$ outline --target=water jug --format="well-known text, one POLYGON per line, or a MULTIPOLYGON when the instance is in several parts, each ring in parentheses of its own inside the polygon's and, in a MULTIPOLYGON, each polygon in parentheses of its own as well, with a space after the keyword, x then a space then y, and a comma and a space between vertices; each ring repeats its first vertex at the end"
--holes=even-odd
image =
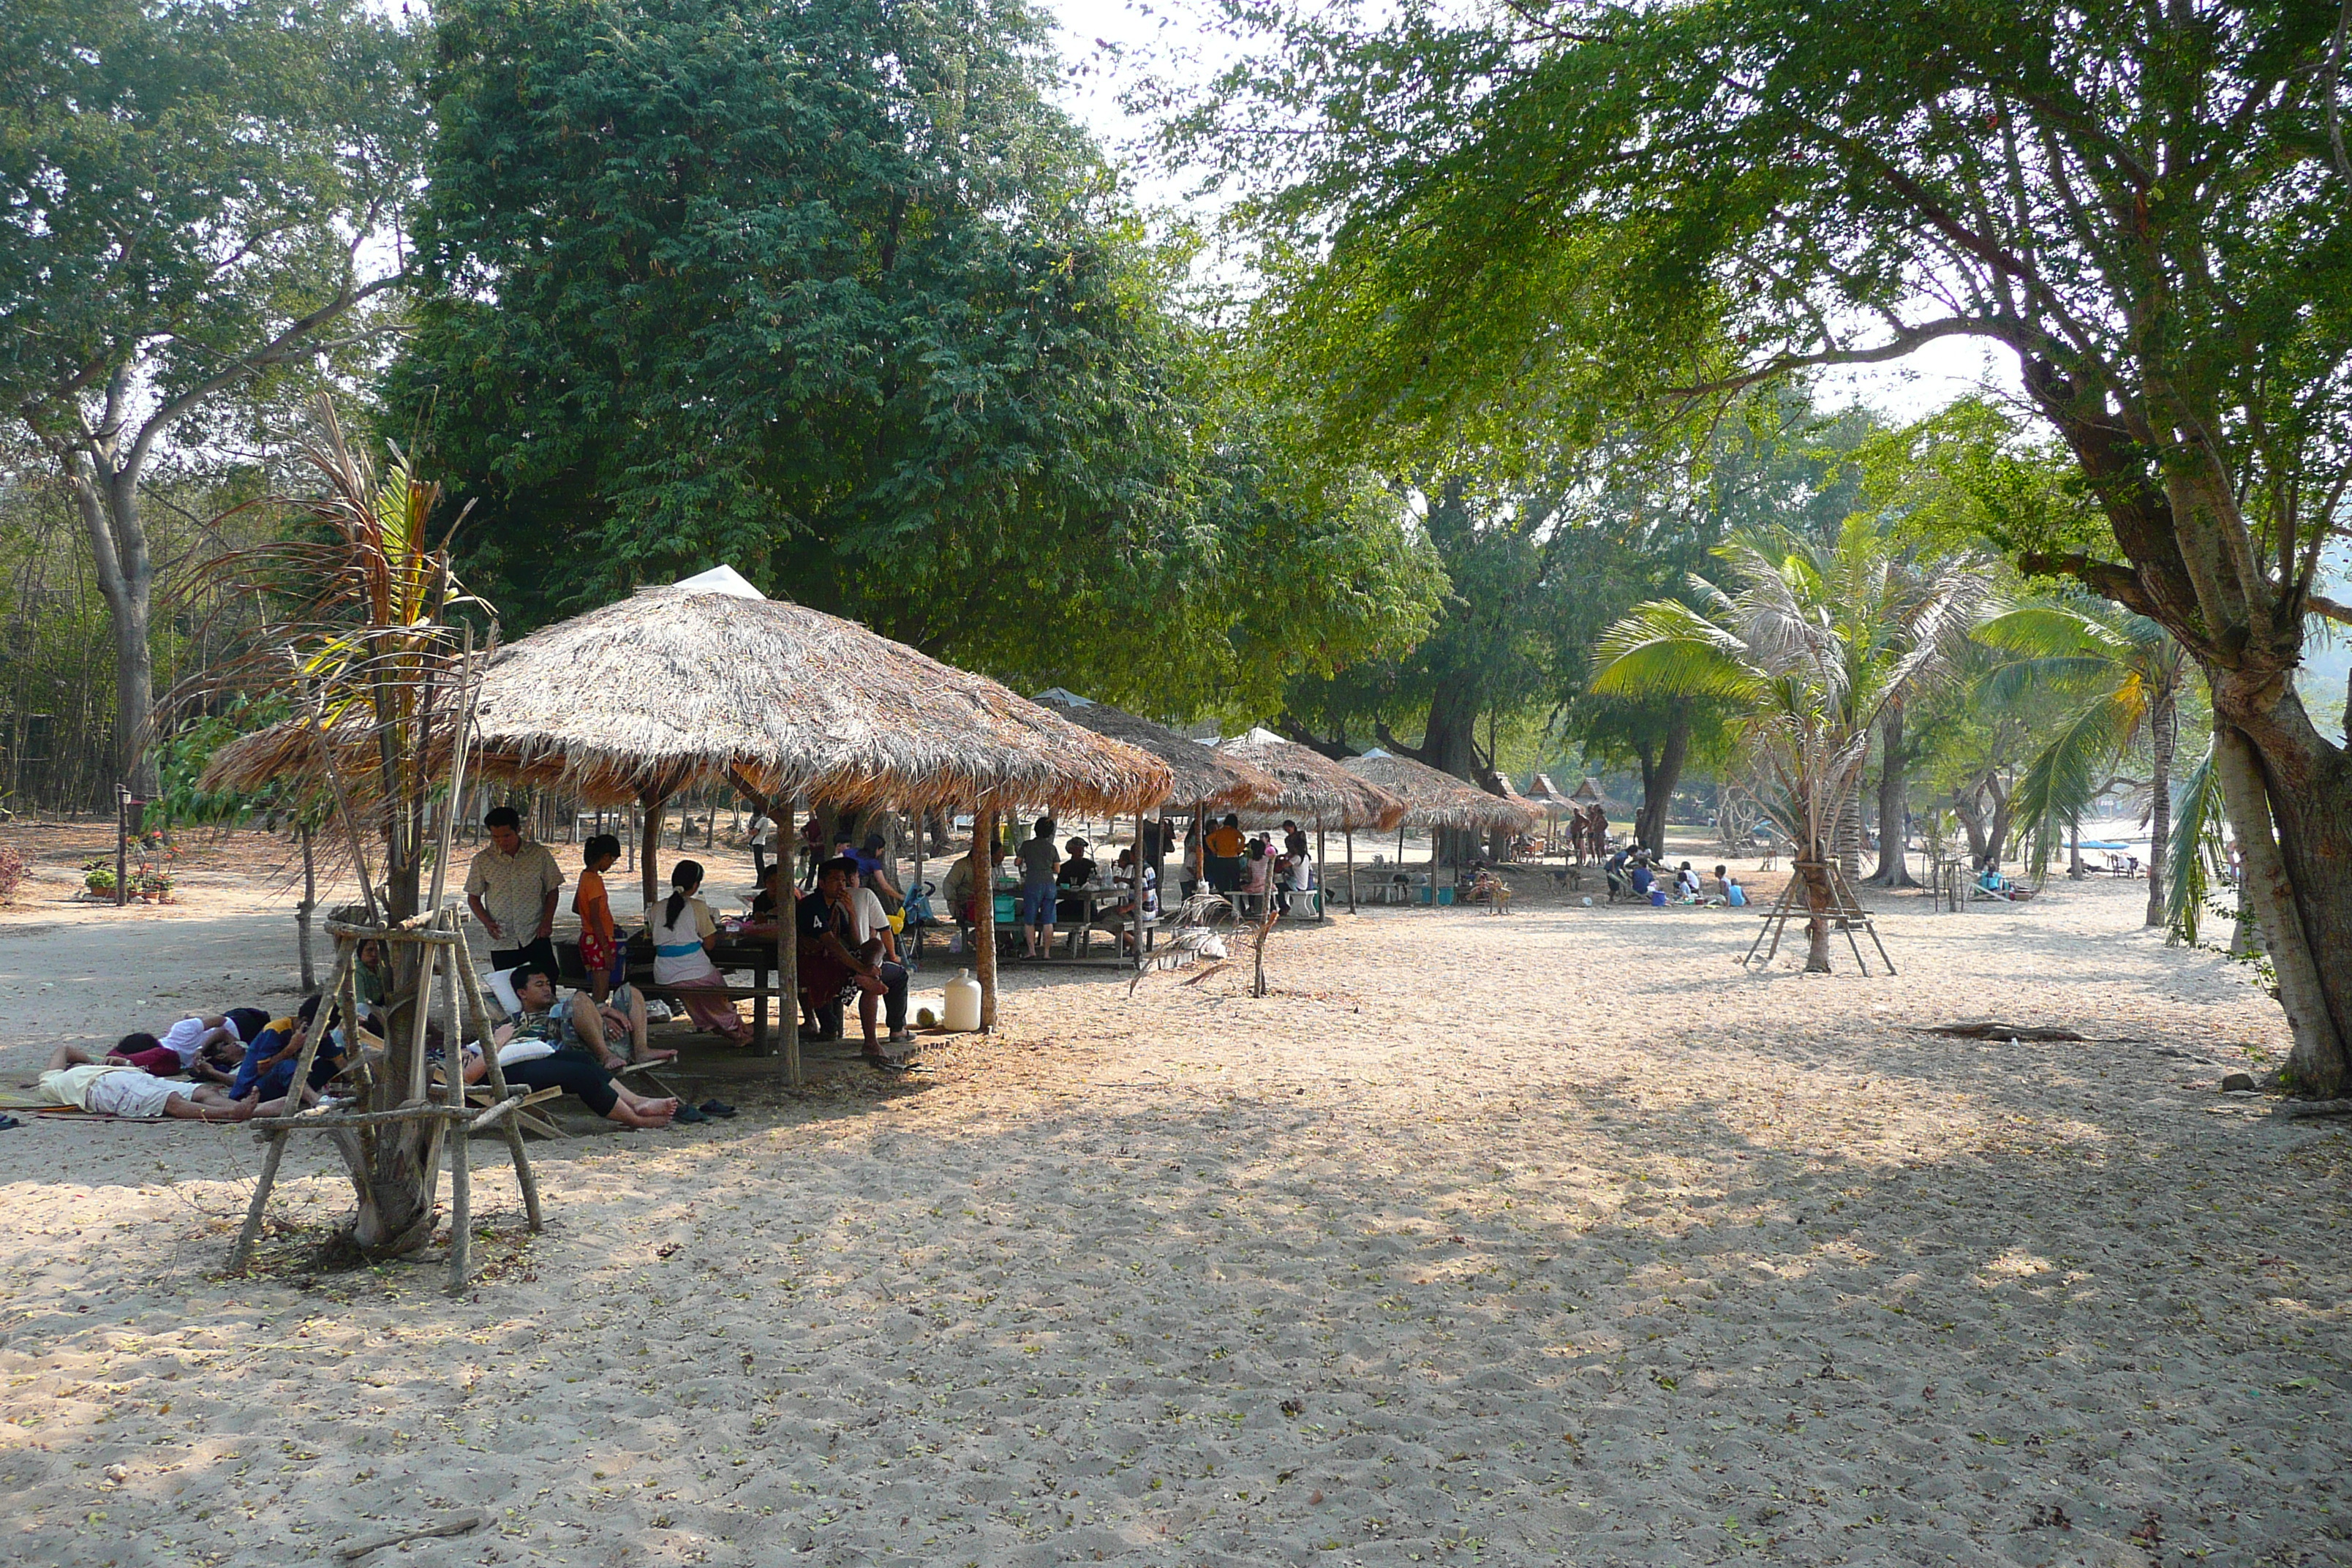
POLYGON ((982 988, 968 970, 960 970, 956 977, 947 983, 944 988, 943 1026, 950 1032, 971 1032, 980 1028, 982 988))

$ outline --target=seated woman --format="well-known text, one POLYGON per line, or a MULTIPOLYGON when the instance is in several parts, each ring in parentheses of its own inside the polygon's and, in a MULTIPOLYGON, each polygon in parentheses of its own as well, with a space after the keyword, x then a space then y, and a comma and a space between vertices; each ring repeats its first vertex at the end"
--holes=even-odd
POLYGON ((730 998, 721 994, 727 982, 709 956, 719 932, 715 920, 697 893, 704 879, 703 867, 687 859, 673 868, 671 894, 647 911, 646 921, 655 949, 655 984, 677 990, 681 1005, 699 1029, 718 1033, 737 1047, 749 1047, 752 1034, 730 998))
POLYGON ((1249 842, 1245 851, 1239 893, 1243 911, 1254 915, 1263 915, 1269 889, 1272 866, 1268 844, 1261 837, 1249 842))

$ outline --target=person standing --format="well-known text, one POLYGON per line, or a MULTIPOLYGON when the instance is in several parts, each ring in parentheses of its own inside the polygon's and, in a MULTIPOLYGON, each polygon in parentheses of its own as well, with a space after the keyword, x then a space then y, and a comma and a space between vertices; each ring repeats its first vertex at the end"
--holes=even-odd
POLYGON ((1205 872, 1211 887, 1217 892, 1230 896, 1241 888, 1245 843, 1237 815, 1231 814, 1209 831, 1204 839, 1205 872))
POLYGON ((521 839, 520 816, 513 807, 493 807, 483 819, 490 842, 473 858, 465 885, 469 909, 489 935, 491 965, 496 970, 509 970, 528 960, 542 963, 552 972, 558 967, 551 936, 558 893, 566 879, 547 847, 521 839))
POLYGON ((1051 816, 1035 819, 1034 837, 1020 844, 1018 857, 1022 876, 1020 917, 1024 935, 1024 958, 1034 961, 1050 951, 1055 921, 1060 854, 1054 838, 1055 824, 1051 816))
POLYGON ((774 830, 771 819, 763 813, 755 812, 749 823, 749 846, 753 860, 756 884, 765 884, 768 854, 774 830))

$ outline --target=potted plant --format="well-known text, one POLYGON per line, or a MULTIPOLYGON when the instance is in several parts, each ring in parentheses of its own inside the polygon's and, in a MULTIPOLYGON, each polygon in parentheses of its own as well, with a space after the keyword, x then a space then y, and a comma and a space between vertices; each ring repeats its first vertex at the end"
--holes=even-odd
POLYGON ((116 876, 114 867, 110 861, 100 859, 84 863, 85 887, 91 895, 110 897, 116 889, 116 876))

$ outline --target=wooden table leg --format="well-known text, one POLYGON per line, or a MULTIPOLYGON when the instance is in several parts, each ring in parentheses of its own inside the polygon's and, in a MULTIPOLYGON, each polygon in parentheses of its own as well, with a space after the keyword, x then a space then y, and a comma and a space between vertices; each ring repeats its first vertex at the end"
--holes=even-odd
POLYGON ((751 1051, 754 1056, 769 1055, 768 1036, 768 1014, 769 968, 762 963, 754 967, 753 981, 755 989, 751 1051))

